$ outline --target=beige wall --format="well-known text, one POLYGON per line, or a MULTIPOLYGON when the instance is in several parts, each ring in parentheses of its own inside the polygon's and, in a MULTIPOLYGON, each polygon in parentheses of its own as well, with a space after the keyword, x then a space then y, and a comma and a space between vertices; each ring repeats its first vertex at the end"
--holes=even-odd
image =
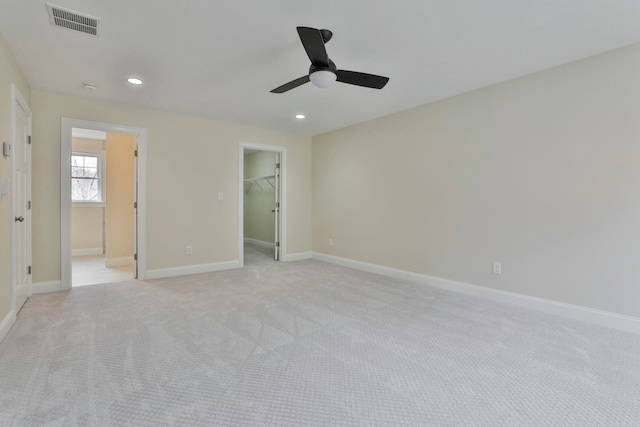
POLYGON ((105 149, 105 141, 101 140, 81 138, 77 138, 73 137, 72 140, 72 150, 76 151, 80 151, 88 149, 89 150, 101 150, 101 151, 105 149))
POLYGON ((237 260, 238 250, 238 149, 240 141, 286 146, 288 150, 289 170, 288 198, 288 251, 292 253, 309 251, 311 247, 311 138, 303 136, 198 117, 33 90, 34 138, 40 142, 34 148, 34 233, 34 281, 60 280, 60 125, 62 116, 73 118, 148 128, 147 219, 148 270, 237 260), (193 255, 185 255, 186 245, 193 245, 193 255), (219 201, 216 195, 220 191, 224 192, 224 201, 219 201))
POLYGON ((130 135, 114 133, 107 133, 106 148, 106 259, 133 257, 133 243, 134 225, 133 221, 134 183, 134 157, 135 143, 134 136, 130 135))
POLYGON ((313 138, 313 251, 424 274, 640 317, 640 48, 639 44, 323 135, 313 138), (503 275, 491 274, 491 262, 502 261, 503 275), (334 247, 328 247, 327 239, 334 238, 334 247))
MULTIPOLYGON (((0 35, 0 146, 2 141, 11 142, 11 85, 15 84, 27 103, 31 104, 31 90, 28 84, 3 38, 0 35)), ((11 253, 10 238, 12 221, 10 217, 11 211, 11 195, 0 196, 0 323, 12 309, 11 260, 11 253)), ((0 180, 11 182, 11 159, 2 157, 0 150, 0 180)), ((34 235, 36 230, 34 227, 34 235)))
MULTIPOLYGON (((90 207, 73 205, 72 210, 71 232, 72 240, 72 250, 85 249, 92 249, 103 248, 103 207, 90 207)), ((72 138, 72 147, 74 151, 88 150, 104 150, 104 141, 80 138, 72 138)))
POLYGON ((103 207, 72 207, 72 250, 89 249, 94 249, 103 248, 103 207))
MULTIPOLYGON (((261 184, 262 190, 256 185, 249 186, 245 192, 245 207, 244 228, 245 238, 249 238, 271 243, 275 242, 275 216, 271 211, 275 205, 275 192, 272 186, 265 182, 261 184)), ((266 151, 262 151, 245 156, 245 178, 253 178, 273 175, 275 166, 276 153, 266 151)))

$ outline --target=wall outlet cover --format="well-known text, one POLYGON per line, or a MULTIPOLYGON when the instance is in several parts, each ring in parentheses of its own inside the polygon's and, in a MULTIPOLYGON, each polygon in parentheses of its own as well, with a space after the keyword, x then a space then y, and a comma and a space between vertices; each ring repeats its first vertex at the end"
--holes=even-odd
POLYGON ((492 265, 492 270, 493 274, 497 274, 498 275, 502 274, 501 267, 501 263, 499 262, 493 262, 492 265))

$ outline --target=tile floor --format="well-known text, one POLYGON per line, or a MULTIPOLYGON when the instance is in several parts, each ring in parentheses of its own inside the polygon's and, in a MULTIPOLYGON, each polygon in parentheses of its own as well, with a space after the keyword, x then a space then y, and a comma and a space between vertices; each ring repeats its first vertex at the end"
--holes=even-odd
POLYGON ((105 267, 105 257, 102 255, 93 255, 91 256, 80 256, 72 257, 72 287, 125 281, 133 279, 133 265, 113 267, 109 268, 105 267))

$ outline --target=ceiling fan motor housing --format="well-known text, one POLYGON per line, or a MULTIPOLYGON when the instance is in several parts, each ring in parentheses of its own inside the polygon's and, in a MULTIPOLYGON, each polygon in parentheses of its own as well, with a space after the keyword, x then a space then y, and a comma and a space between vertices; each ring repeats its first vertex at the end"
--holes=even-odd
POLYGON ((309 70, 309 74, 312 74, 317 71, 329 71, 334 73, 335 74, 337 70, 337 67, 335 63, 330 59, 328 61, 329 64, 328 67, 311 64, 309 70))
POLYGON ((332 85, 337 79, 337 68, 333 62, 329 58, 329 67, 321 66, 311 65, 309 71, 309 78, 312 83, 317 87, 322 88, 326 88, 332 85))

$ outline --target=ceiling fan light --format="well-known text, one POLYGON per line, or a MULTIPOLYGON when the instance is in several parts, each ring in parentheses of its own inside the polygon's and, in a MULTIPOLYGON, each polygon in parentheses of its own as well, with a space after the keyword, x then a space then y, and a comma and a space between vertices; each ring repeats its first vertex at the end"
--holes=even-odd
POLYGON ((312 73, 309 77, 312 83, 317 87, 322 88, 326 88, 333 84, 336 80, 337 76, 334 72, 326 70, 320 70, 312 73))

